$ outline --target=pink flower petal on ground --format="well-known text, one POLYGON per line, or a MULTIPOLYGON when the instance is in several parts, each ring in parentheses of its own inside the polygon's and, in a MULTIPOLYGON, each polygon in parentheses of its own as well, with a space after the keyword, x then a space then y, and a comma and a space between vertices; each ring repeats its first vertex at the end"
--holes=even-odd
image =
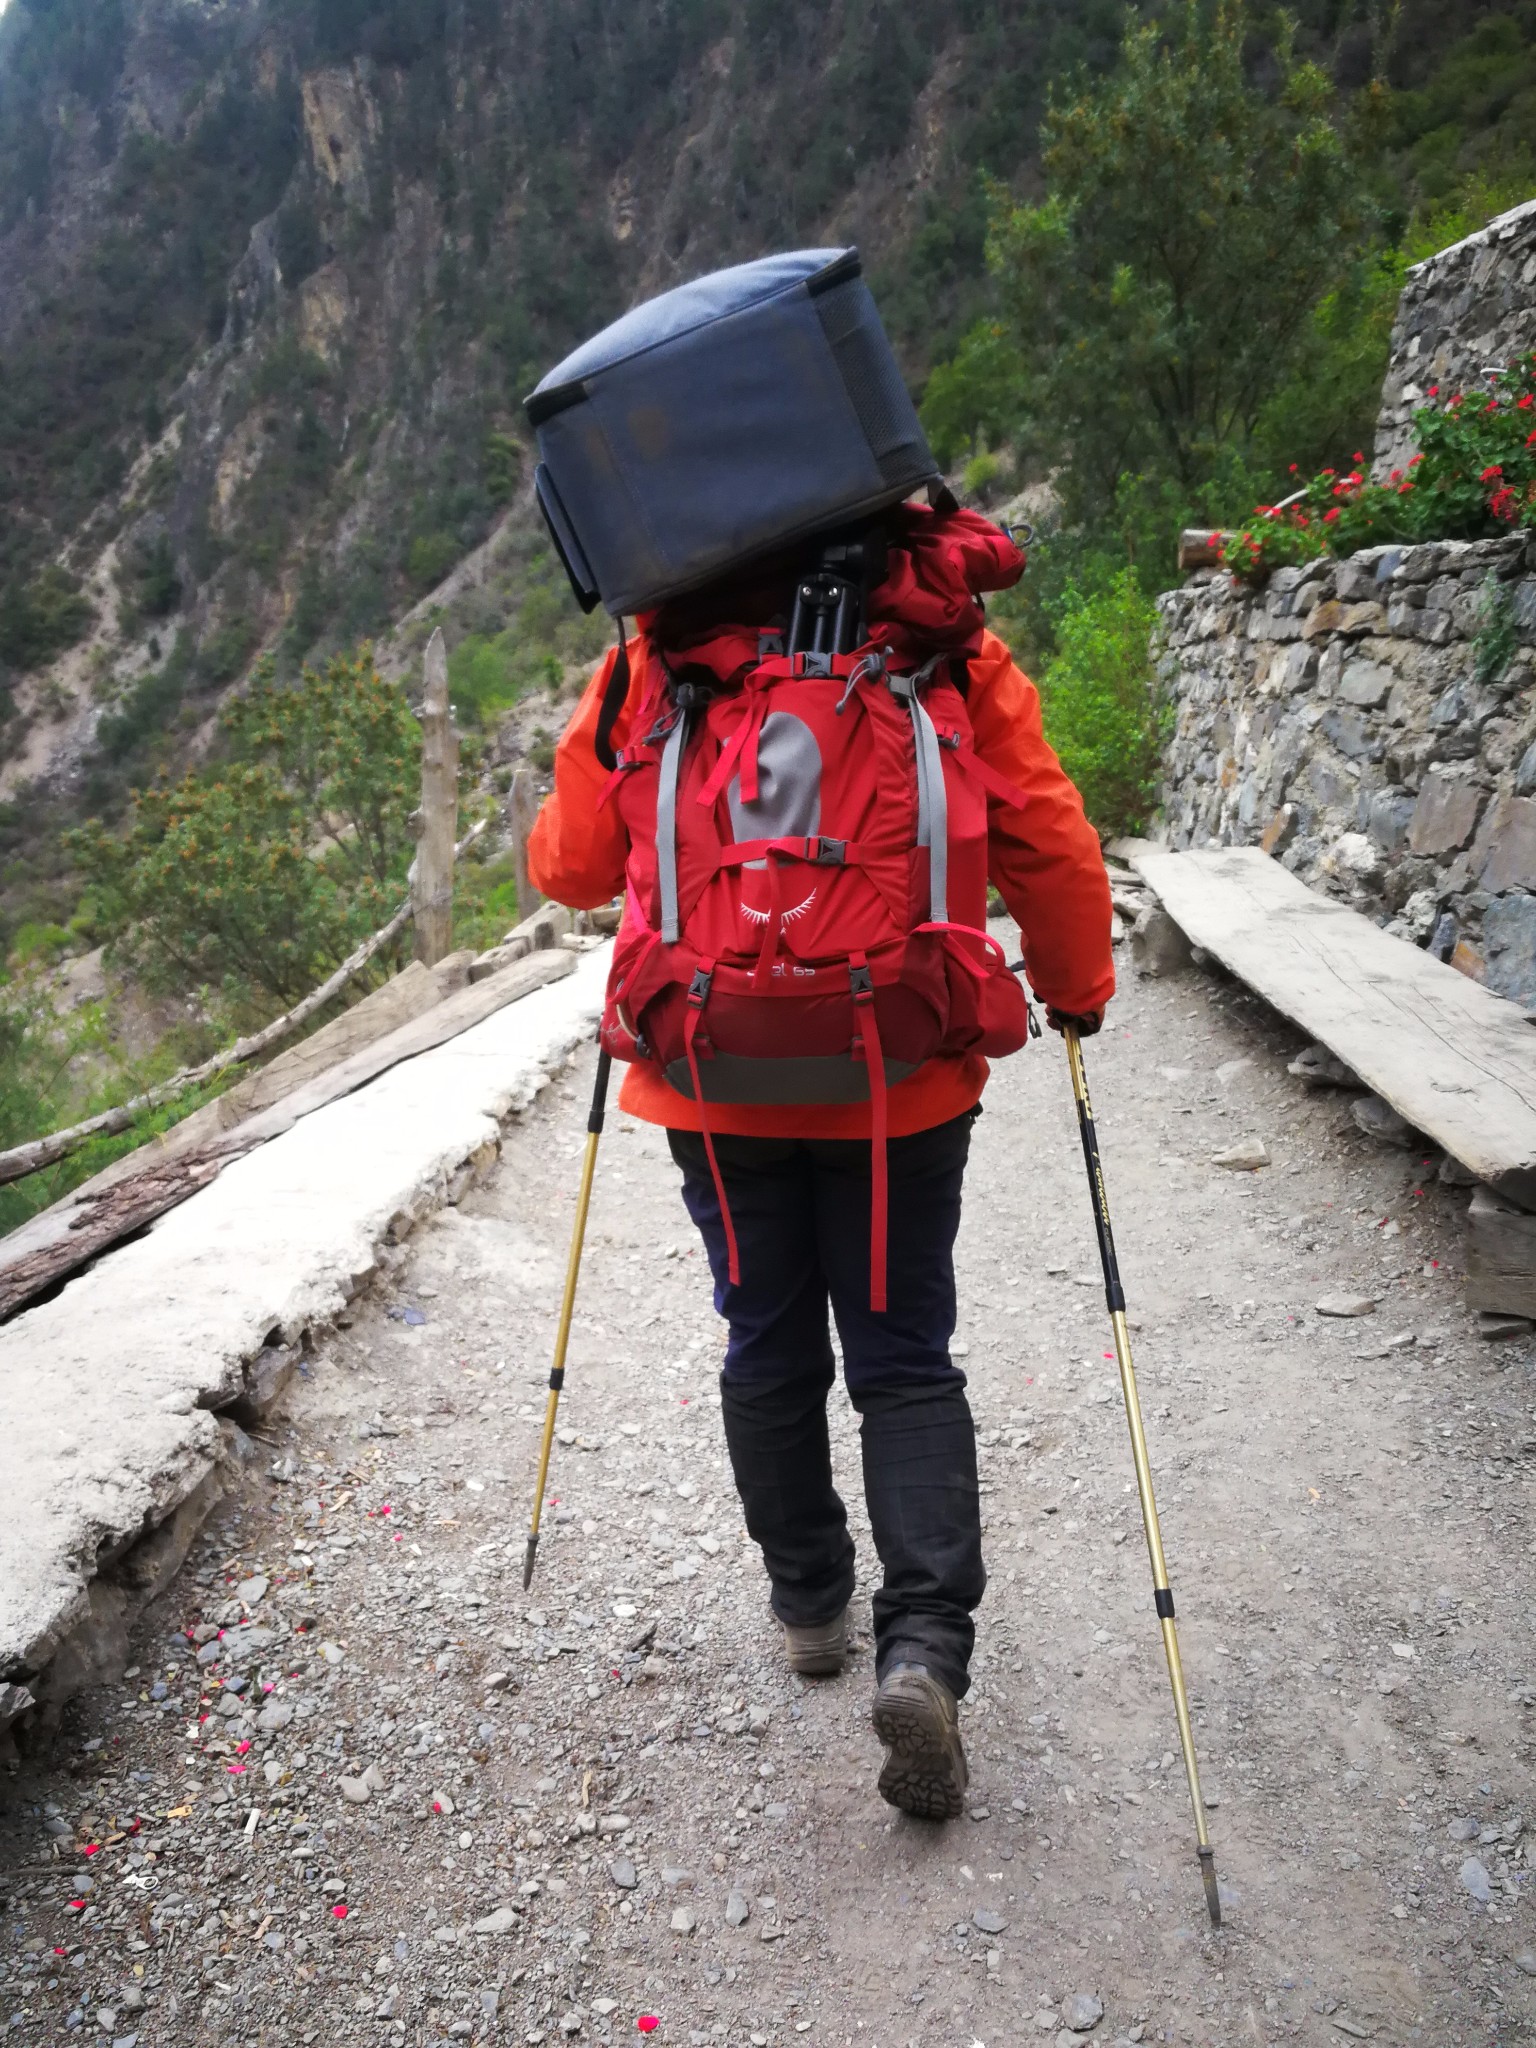
POLYGON ((348 1916, 349 1908, 345 1903, 336 1903, 331 1909, 333 1917, 339 1920, 344 1919, 348 1916))
POLYGON ((236 1746, 236 1754, 243 1755, 249 1751, 252 1746, 251 1741, 247 1739, 237 1742, 236 1746))
POLYGON ((637 2029, 642 2032, 647 2033, 654 2031, 659 2025, 659 2019, 653 2015, 640 2015, 637 2020, 637 2029))
POLYGON ((86 1905, 86 1901, 82 1899, 75 1899, 68 1902, 68 1909, 73 1911, 84 1912, 86 1905))
POLYGON ((100 1852, 101 1845, 98 1841, 83 1846, 83 1853, 87 1856, 92 1856, 100 1852))
POLYGON ((236 1763, 226 1766, 227 1772, 236 1775, 245 1773, 247 1767, 242 1763, 236 1763))

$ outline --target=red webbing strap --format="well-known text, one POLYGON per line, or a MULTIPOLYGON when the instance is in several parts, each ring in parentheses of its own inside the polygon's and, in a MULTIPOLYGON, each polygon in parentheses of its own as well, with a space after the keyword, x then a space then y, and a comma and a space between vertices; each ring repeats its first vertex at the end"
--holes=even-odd
POLYGON ((768 906, 762 941, 753 973, 753 992, 761 993, 770 986, 773 966, 778 954, 783 922, 782 877, 779 861, 771 851, 767 856, 768 906))
POLYGON ((861 842, 833 840, 823 836, 797 837, 769 838, 730 843, 720 848, 716 856, 716 870, 749 864, 775 855, 825 866, 844 866, 864 863, 867 851, 861 842), (828 848, 838 849, 835 858, 827 852, 828 848))
POLYGON ((714 962, 709 960, 696 970, 688 995, 684 1029, 684 1050, 700 1119, 700 1130, 721 1214, 727 1247, 728 1279, 733 1286, 741 1284, 738 1248, 725 1188, 708 1122, 708 1116, 695 1045, 695 1039, 709 994, 714 962))
POLYGON ((941 743, 954 752, 961 767, 973 776, 990 795, 1013 808, 1021 810, 1028 808, 1029 800, 1026 793, 978 756, 971 745, 960 738, 953 728, 945 727, 939 734, 941 743))
POLYGON ((888 1223, 888 1125, 886 1077, 874 1001, 873 985, 864 953, 850 954, 850 974, 859 1038, 868 1074, 871 1108, 871 1198, 870 1305, 872 1312, 885 1313, 887 1305, 888 1223))
POLYGON ((713 768, 698 793, 696 801, 702 806, 712 806, 722 794, 740 758, 741 794, 743 802, 756 802, 758 795, 756 737, 766 716, 768 701, 766 692, 759 690, 749 694, 742 717, 726 742, 713 768))
MULTIPOLYGON (((939 933, 947 942, 956 934, 979 941, 984 951, 994 955, 999 965, 1006 966, 1006 953, 1000 944, 988 933, 980 929, 952 921, 940 922, 926 921, 913 928, 915 933, 939 933)), ((978 979, 985 979, 985 970, 970 959, 961 947, 956 945, 951 948, 955 960, 978 979)))
POLYGON ((616 764, 600 791, 597 806, 599 812, 610 802, 627 773, 643 765, 652 766, 657 765, 658 757, 654 749, 642 746, 631 750, 620 750, 616 758, 616 764))

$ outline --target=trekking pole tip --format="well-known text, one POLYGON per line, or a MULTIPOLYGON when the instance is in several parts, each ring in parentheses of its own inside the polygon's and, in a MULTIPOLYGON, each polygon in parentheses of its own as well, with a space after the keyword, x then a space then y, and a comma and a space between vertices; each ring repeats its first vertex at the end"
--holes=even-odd
POLYGON ((522 1583, 524 1592, 529 1589, 534 1571, 539 1538, 538 1533, 533 1533, 528 1536, 525 1554, 522 1583))
POLYGON ((1213 1926, 1218 1927, 1222 1925, 1222 1909, 1219 1884, 1214 1863, 1214 1852, 1209 1846, 1201 1845, 1197 1850, 1210 1921, 1213 1926))

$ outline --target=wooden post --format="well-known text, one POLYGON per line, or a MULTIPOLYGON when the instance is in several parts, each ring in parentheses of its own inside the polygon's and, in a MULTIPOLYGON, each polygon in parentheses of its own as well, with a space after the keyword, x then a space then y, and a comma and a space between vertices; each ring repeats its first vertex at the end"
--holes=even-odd
POLYGON ((457 817, 458 736, 452 721, 446 652, 441 628, 436 628, 428 643, 425 660, 425 693, 422 711, 422 771, 418 845, 412 884, 416 958, 428 967, 436 964, 451 951, 454 853, 457 817))
POLYGON ((1180 533, 1178 548, 1178 568, 1185 573, 1198 568, 1219 566, 1220 562, 1220 547, 1229 536, 1220 530, 1186 529, 1180 533))
POLYGON ((527 844, 539 807, 532 771, 523 766, 513 776, 509 799, 510 827, 514 852, 519 922, 534 914, 542 899, 531 883, 528 865, 527 844))

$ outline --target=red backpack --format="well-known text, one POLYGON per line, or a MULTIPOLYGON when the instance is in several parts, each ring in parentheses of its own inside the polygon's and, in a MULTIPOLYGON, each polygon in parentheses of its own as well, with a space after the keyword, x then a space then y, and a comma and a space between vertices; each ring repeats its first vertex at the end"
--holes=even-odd
POLYGON ((624 909, 608 986, 601 1040, 616 1059, 652 1061, 680 1093, 694 1100, 724 1222, 732 1282, 740 1279, 736 1241, 709 1124, 709 1104, 812 1104, 870 1100, 872 1146, 871 1307, 886 1308, 887 1089, 938 1054, 1009 1055, 1025 1043, 1029 1020, 1025 994, 986 927, 989 796, 1020 808, 1025 797, 975 755, 963 688, 964 660, 981 645, 980 590, 1004 587, 1022 573, 1023 557, 1007 536, 974 513, 905 507, 885 580, 870 597, 868 640, 850 655, 785 655, 782 633, 732 626, 664 652, 642 618, 636 715, 602 801, 617 803, 629 838, 624 909))

